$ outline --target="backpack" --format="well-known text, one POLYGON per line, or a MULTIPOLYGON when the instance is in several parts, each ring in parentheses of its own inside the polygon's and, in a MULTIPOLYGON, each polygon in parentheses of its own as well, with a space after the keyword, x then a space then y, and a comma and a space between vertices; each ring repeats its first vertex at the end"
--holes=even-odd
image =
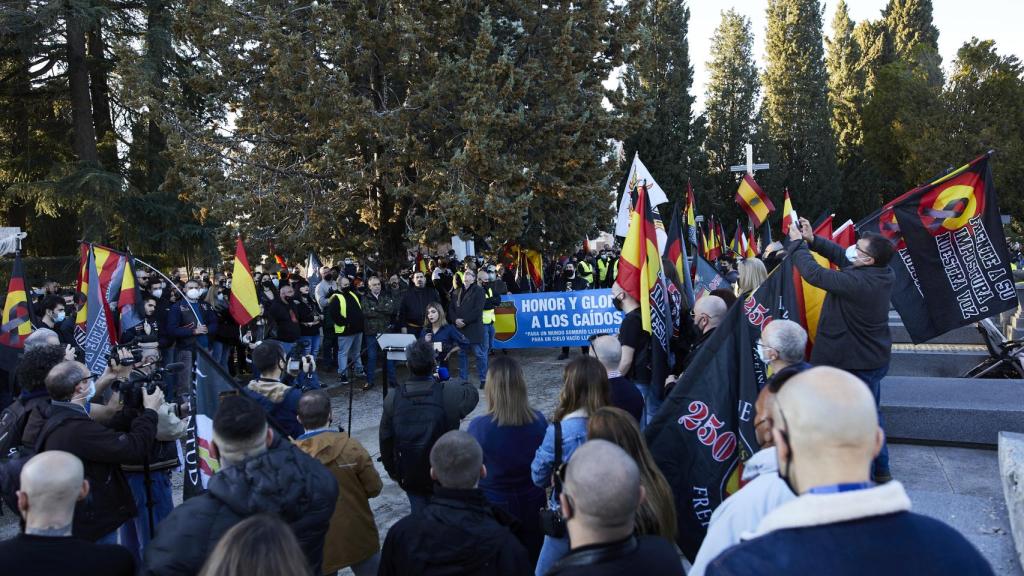
POLYGON ((429 453, 434 444, 449 428, 447 415, 443 405, 443 384, 435 383, 430 389, 417 392, 409 392, 406 383, 401 384, 395 399, 392 423, 395 432, 394 457, 399 484, 406 491, 423 493, 432 491, 433 483, 430 477, 429 453))
MULTIPOLYGON (((17 442, 0 456, 0 502, 7 505, 13 512, 18 513, 17 502, 17 492, 20 488, 20 473, 26 462, 41 451, 49 435, 65 420, 75 414, 69 410, 60 410, 55 414, 51 413, 39 434, 33 447, 21 444, 21 433, 25 424, 18 432, 17 442)), ((25 419, 27 422, 27 415, 32 411, 25 411, 25 419)), ((6 409, 3 416, 7 416, 6 409)))
POLYGON ((11 404, 0 413, 0 457, 5 457, 11 450, 21 443, 22 435, 31 411, 23 400, 19 398, 11 404))

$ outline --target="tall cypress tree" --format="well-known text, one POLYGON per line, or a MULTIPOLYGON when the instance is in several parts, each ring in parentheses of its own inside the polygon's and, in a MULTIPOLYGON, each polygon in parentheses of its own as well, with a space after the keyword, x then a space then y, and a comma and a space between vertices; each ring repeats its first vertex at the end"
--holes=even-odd
POLYGON ((766 42, 767 66, 764 76, 765 97, 762 109, 763 122, 774 153, 774 163, 765 180, 769 185, 768 193, 781 201, 782 189, 788 187, 804 214, 814 217, 823 212, 834 210, 839 196, 839 180, 835 154, 835 144, 830 123, 827 77, 822 39, 822 10, 818 0, 770 0, 767 12, 767 33, 766 42))
POLYGON ((709 76, 706 99, 707 134, 705 144, 712 184, 708 197, 710 212, 721 215, 730 221, 739 216, 740 209, 733 200, 737 177, 729 171, 729 166, 744 159, 744 145, 751 141, 756 122, 756 105, 760 89, 757 66, 753 57, 753 39, 749 19, 731 9, 722 12, 721 21, 712 39, 711 59, 707 64, 709 76))
POLYGON ((929 84, 940 88, 944 82, 941 68, 941 57, 938 51, 938 30, 933 23, 932 0, 891 0, 882 12, 894 58, 908 64, 927 79, 929 84))
POLYGON ((626 108, 631 120, 630 135, 624 142, 624 169, 628 170, 635 151, 673 202, 685 197, 687 179, 693 179, 703 174, 705 164, 701 148, 703 130, 700 121, 694 121, 692 110, 694 98, 690 93, 693 77, 688 51, 688 28, 690 12, 684 0, 647 0, 641 13, 638 45, 632 53, 623 79, 626 95, 626 108))

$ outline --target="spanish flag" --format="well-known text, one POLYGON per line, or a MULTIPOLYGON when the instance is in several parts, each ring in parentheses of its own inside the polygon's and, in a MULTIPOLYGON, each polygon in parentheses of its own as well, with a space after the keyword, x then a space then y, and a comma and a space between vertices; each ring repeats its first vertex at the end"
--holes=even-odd
POLYGON ((722 256, 722 245, 720 241, 718 229, 712 217, 710 224, 708 243, 706 246, 706 250, 707 254, 706 259, 713 262, 722 256))
POLYGON ((680 221, 680 213, 675 211, 668 232, 666 253, 675 270, 680 287, 688 309, 692 308, 695 301, 691 276, 687 263, 688 259, 686 243, 682 236, 680 221))
MULTIPOLYGON (((808 334, 808 356, 816 338, 817 328, 824 299, 826 294, 825 290, 814 286, 804 280, 794 264, 791 269, 797 304, 797 313, 799 323, 804 326, 808 334)), ((815 230, 815 235, 828 239, 832 239, 832 216, 828 216, 815 230)), ((812 251, 812 255, 820 266, 824 268, 836 268, 823 256, 812 251)))
POLYGON ((233 266, 231 292, 229 306, 229 311, 234 320, 241 326, 250 322, 259 315, 260 311, 253 277, 242 241, 238 238, 236 244, 236 251, 233 266))
POLYGON ((417 251, 416 258, 416 267, 414 272, 419 272, 425 275, 429 272, 426 260, 424 258, 421 252, 417 251))
POLYGON ((654 212, 648 201, 644 187, 638 185, 634 190, 634 206, 630 215, 630 223, 619 260, 619 272, 616 281, 622 289, 639 302, 643 329, 651 335, 651 383, 657 397, 661 399, 664 395, 664 382, 672 363, 669 353, 669 338, 672 332, 670 303, 667 282, 662 267, 654 212))
POLYGON ((20 254, 16 252, 14 263, 3 310, 3 315, 0 319, 0 346, 15 350, 23 349, 25 339, 33 330, 31 314, 31 308, 28 301, 25 278, 20 254))
POLYGON ((749 174, 745 174, 736 193, 735 200, 748 215, 755 226, 759 226, 766 221, 770 213, 776 210, 768 197, 749 174))
POLYGON ((755 238, 754 231, 752 227, 748 232, 746 244, 746 251, 744 255, 747 258, 754 258, 758 256, 757 244, 755 238))
POLYGON ((794 210, 789 193, 788 188, 784 190, 784 203, 782 223, 782 237, 785 238, 788 236, 790 227, 793 222, 792 218, 792 214, 794 210))

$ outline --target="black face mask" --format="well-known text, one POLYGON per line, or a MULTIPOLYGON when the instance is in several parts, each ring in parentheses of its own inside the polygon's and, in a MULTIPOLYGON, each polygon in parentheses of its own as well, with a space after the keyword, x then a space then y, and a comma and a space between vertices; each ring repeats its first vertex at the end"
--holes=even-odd
POLYGON ((785 464, 786 464, 785 472, 780 464, 778 470, 778 475, 785 483, 794 495, 799 495, 791 479, 793 454, 792 451, 792 444, 788 432, 788 423, 780 408, 779 412, 786 429, 779 431, 788 448, 785 464))
POLYGON ((622 311, 623 307, 622 301, 621 298, 613 298, 613 305, 617 311, 622 311))

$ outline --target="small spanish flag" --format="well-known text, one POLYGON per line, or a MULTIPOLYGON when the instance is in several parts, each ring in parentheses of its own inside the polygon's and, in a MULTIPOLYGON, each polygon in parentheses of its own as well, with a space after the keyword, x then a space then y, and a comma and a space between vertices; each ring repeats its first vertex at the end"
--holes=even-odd
POLYGON ((734 199, 747 214, 756 227, 761 225, 775 209, 771 201, 749 174, 745 174, 734 199))
POLYGON ((784 203, 782 223, 782 237, 784 238, 788 236, 790 228, 793 222, 792 218, 792 214, 794 210, 789 193, 788 188, 784 190, 784 203))
POLYGON ((250 322, 260 314, 260 310, 258 302, 254 280, 243 244, 239 237, 236 244, 236 251, 233 266, 231 292, 229 306, 229 311, 234 320, 241 326, 250 322))

